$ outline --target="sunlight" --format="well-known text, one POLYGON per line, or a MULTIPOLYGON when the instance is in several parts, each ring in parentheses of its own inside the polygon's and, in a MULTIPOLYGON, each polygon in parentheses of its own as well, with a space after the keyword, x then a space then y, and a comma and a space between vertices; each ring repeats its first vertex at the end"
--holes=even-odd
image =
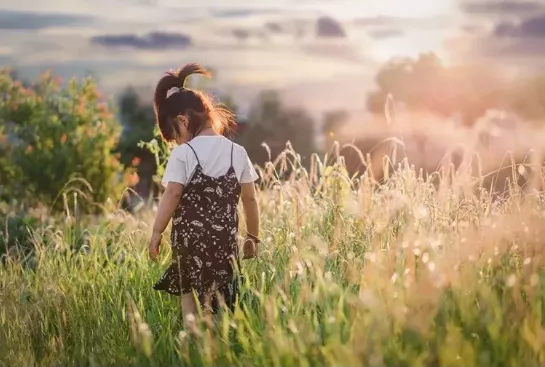
POLYGON ((361 49, 366 52, 376 61, 383 62, 395 57, 414 57, 423 52, 432 51, 446 59, 448 55, 444 46, 451 24, 459 10, 456 0, 443 0, 439 1, 419 0, 412 1, 400 0, 384 0, 380 1, 364 0, 339 0, 331 3, 321 3, 319 10, 340 20, 348 21, 368 18, 383 17, 391 19, 384 30, 400 31, 400 35, 389 37, 371 39, 371 42, 363 41, 365 39, 369 40, 369 29, 355 29, 353 33, 359 33, 363 36, 361 49))
POLYGON ((369 46, 369 51, 372 56, 379 61, 384 62, 397 57, 417 57, 420 53, 433 52, 443 59, 445 61, 449 62, 449 55, 444 46, 444 36, 440 32, 432 34, 422 32, 421 34, 413 34, 402 37, 381 40, 373 43, 369 46))
POLYGON ((433 17, 447 14, 452 12, 456 7, 456 1, 452 0, 443 0, 439 1, 421 0, 412 1, 400 0, 384 0, 380 1, 370 0, 340 0, 331 4, 323 5, 324 11, 331 11, 331 14, 340 18, 356 18, 381 16, 410 18, 429 17, 433 17))

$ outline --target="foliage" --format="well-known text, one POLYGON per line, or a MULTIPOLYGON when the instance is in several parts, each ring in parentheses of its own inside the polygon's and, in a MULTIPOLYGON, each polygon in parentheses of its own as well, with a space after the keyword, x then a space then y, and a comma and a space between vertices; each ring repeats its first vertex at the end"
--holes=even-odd
POLYGON ((260 257, 242 263, 248 282, 243 288, 243 309, 219 318, 215 327, 207 328, 208 322, 200 316, 184 330, 179 321, 179 299, 153 291, 151 286, 165 268, 171 252, 165 247, 157 264, 145 257, 149 223, 153 212, 137 218, 118 212, 86 220, 90 252, 68 251, 70 233, 63 217, 36 231, 35 267, 23 266, 12 257, 0 269, 0 365, 218 365, 345 366, 368 365, 499 366, 544 364, 545 264, 542 247, 545 224, 543 196, 537 195, 523 197, 514 185, 508 198, 494 203, 490 195, 459 178, 443 190, 438 190, 404 162, 381 186, 366 178, 353 186, 340 162, 325 167, 317 159, 309 172, 282 184, 276 179, 294 160, 263 167, 263 190, 258 193, 263 226, 260 257))
POLYGON ((382 115, 388 94, 392 94, 396 100, 403 101, 411 111, 420 111, 431 112, 443 117, 460 116, 463 123, 470 126, 489 109, 501 109, 516 113, 525 119, 540 119, 545 117, 545 110, 543 106, 543 98, 545 85, 543 77, 518 78, 514 80, 509 80, 488 65, 446 65, 434 54, 422 54, 416 59, 406 58, 392 59, 381 68, 375 77, 377 89, 369 94, 367 104, 369 111, 382 115))
POLYGON ((245 147, 252 161, 261 165, 271 159, 276 159, 280 153, 284 151, 288 142, 301 157, 304 162, 308 165, 311 156, 316 150, 314 121, 307 111, 301 108, 285 106, 276 91, 263 91, 251 107, 244 129, 236 138, 239 143, 245 147), (266 144, 268 150, 263 149, 266 144))
POLYGON ((0 222, 2 225, 2 229, 0 232, 0 257, 5 254, 9 253, 11 249, 16 250, 20 255, 24 256, 32 252, 32 234, 41 224, 39 218, 30 214, 24 210, 15 210, 11 208, 5 203, 0 203, 0 222))
POLYGON ((107 104, 101 97, 93 80, 87 79, 81 82, 72 79, 65 88, 61 88, 60 83, 49 73, 44 74, 36 84, 27 88, 20 82, 11 78, 8 72, 0 72, 0 149, 2 153, 0 160, 0 200, 12 202, 15 198, 29 207, 41 203, 56 208, 61 208, 63 203, 58 200, 62 192, 79 191, 82 199, 88 196, 88 203, 102 203, 113 195, 115 199, 120 190, 120 176, 123 171, 112 151, 116 146, 120 131, 120 127, 107 104))
POLYGON ((161 138, 159 128, 155 126, 154 131, 155 137, 149 141, 140 141, 138 144, 139 147, 146 150, 154 159, 154 167, 156 168, 155 172, 153 176, 153 181, 155 185, 160 185, 170 154, 170 145, 161 138))
POLYGON ((150 141, 154 136, 155 118, 152 106, 143 104, 136 91, 132 88, 127 88, 121 95, 119 99, 118 104, 120 119, 124 126, 123 133, 120 138, 117 150, 120 154, 120 160, 123 165, 130 166, 135 158, 146 160, 150 158, 147 154, 147 151, 137 146, 142 141, 150 141))

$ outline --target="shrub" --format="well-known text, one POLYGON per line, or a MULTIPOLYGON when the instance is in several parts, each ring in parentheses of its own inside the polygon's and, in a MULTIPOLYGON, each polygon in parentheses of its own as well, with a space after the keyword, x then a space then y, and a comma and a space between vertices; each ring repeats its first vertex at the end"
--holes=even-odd
POLYGON ((9 201, 16 199, 29 207, 41 203, 58 209, 62 207, 62 200, 57 200, 62 192, 76 191, 89 200, 79 200, 83 203, 102 203, 108 198, 120 194, 120 180, 123 170, 116 157, 112 152, 116 145, 120 134, 121 128, 106 101, 101 97, 94 81, 90 79, 79 81, 73 79, 64 87, 49 73, 44 74, 34 85, 26 87, 7 72, 0 70, 0 154, 0 200, 9 201))

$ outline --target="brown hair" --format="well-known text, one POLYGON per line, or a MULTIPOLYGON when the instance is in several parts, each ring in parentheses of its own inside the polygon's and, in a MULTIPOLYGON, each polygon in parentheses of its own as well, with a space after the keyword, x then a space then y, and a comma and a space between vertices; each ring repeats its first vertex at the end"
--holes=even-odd
POLYGON ((193 74, 199 74, 208 77, 212 76, 210 72, 197 63, 191 63, 184 66, 177 71, 173 72, 168 72, 165 76, 161 78, 156 87, 154 95, 154 105, 156 120, 164 140, 169 141, 174 141, 176 137, 180 135, 180 131, 179 126, 175 119, 178 115, 186 115, 188 118, 188 129, 192 138, 198 135, 205 127, 208 123, 220 134, 225 134, 233 130, 236 125, 234 114, 228 109, 219 104, 215 104, 210 96, 203 92, 185 88, 187 77, 193 74), (176 91, 167 97, 168 92, 173 88, 180 88, 176 91))

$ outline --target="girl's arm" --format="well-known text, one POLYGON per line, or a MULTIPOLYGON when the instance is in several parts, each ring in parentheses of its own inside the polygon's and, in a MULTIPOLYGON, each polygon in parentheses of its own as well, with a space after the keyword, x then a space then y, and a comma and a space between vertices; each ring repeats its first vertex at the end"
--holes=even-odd
POLYGON ((251 258, 257 256, 256 240, 259 235, 260 225, 259 210, 256 195, 255 185, 252 181, 251 183, 245 183, 241 185, 242 190, 241 195, 248 236, 247 234, 244 246, 244 258, 251 258))
POLYGON ((153 227, 153 233, 159 235, 163 233, 172 217, 179 202, 183 192, 184 187, 182 184, 174 182, 169 182, 164 193, 163 194, 158 207, 156 216, 155 221, 153 227))

